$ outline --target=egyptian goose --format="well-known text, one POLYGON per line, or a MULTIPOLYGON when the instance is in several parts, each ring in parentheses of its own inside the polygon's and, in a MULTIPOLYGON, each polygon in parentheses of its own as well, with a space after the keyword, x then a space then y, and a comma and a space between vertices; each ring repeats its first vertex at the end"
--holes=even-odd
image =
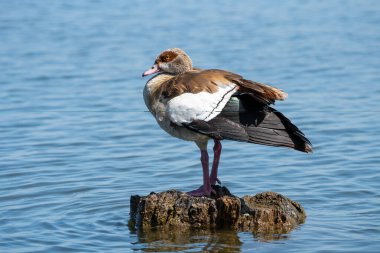
POLYGON ((187 193, 193 196, 211 196, 212 186, 218 182, 218 166, 222 148, 221 140, 225 139, 266 145, 287 147, 307 153, 312 152, 311 143, 295 125, 281 113, 270 106, 276 100, 284 100, 288 95, 281 90, 268 85, 248 80, 237 74, 223 70, 213 69, 202 70, 193 67, 190 57, 182 49, 174 48, 163 51, 156 59, 153 66, 142 74, 144 76, 155 74, 146 84, 144 91, 144 102, 157 121, 161 128, 173 136, 188 141, 194 141, 200 149, 203 172, 203 185, 194 190, 187 193), (214 156, 210 175, 209 172, 209 158, 207 150, 207 144, 210 139, 214 139, 214 156))

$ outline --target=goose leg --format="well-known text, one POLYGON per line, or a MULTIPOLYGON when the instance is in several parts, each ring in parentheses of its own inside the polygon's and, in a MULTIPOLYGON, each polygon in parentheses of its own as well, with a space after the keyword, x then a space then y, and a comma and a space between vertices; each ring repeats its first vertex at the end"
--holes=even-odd
POLYGON ((198 188, 198 189, 188 192, 189 195, 194 196, 210 196, 212 190, 211 188, 209 172, 209 158, 207 150, 207 141, 204 145, 204 143, 201 144, 197 143, 200 148, 201 152, 201 161, 203 172, 203 185, 198 188))
POLYGON ((210 177, 210 181, 211 185, 216 185, 216 183, 217 181, 220 185, 221 183, 217 176, 219 163, 222 147, 221 142, 218 140, 214 140, 214 147, 213 149, 214 153, 214 157, 213 161, 211 174, 210 177))

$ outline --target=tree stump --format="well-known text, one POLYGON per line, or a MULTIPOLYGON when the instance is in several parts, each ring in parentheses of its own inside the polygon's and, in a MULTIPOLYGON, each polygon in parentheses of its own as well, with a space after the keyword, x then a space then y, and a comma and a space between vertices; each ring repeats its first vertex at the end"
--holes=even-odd
POLYGON ((147 196, 141 197, 137 195, 131 196, 130 225, 138 229, 147 230, 154 228, 165 228, 186 229, 195 228, 202 229, 217 228, 230 229, 242 231, 250 231, 261 234, 288 233, 299 224, 303 223, 306 217, 306 213, 300 204, 280 194, 273 192, 265 192, 257 194, 254 196, 245 196, 241 198, 232 195, 226 187, 216 186, 212 186, 216 193, 209 197, 193 197, 185 193, 174 190, 171 190, 159 193, 151 193, 147 196))

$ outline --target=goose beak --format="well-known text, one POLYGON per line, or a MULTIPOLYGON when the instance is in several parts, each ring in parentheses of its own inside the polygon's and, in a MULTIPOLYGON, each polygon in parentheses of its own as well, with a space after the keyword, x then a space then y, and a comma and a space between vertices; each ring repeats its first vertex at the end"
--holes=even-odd
POLYGON ((146 77, 145 76, 160 72, 161 71, 158 66, 159 65, 155 64, 153 66, 142 74, 142 77, 146 77))

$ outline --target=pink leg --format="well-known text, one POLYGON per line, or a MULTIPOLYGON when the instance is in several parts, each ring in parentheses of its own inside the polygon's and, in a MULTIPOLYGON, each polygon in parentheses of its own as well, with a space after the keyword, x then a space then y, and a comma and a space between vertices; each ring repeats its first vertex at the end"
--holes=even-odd
POLYGON ((217 181, 220 185, 220 180, 217 178, 219 162, 222 148, 221 142, 218 140, 214 140, 214 149, 213 147, 214 153, 214 161, 213 159, 212 169, 210 177, 210 181, 211 185, 215 185, 217 181))
POLYGON ((211 192, 211 187, 209 173, 209 158, 208 154, 207 149, 205 150, 201 150, 201 160, 203 171, 203 185, 197 189, 192 191, 188 192, 189 195, 194 196, 210 196, 211 192))

